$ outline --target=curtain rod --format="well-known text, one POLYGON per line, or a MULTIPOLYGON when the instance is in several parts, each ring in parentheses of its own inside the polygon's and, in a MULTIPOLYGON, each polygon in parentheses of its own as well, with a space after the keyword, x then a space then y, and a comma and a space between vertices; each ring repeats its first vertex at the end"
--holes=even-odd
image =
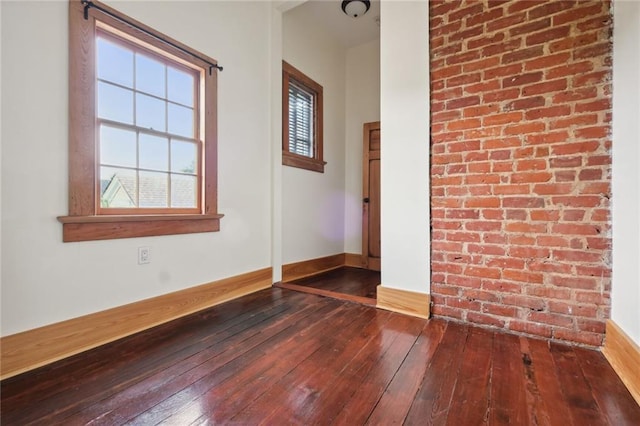
POLYGON ((206 59, 201 57, 178 45, 155 34, 146 29, 131 22, 94 3, 90 0, 81 0, 81 2, 84 6, 84 19, 88 20, 88 12, 90 8, 94 8, 121 22, 142 32, 180 51, 198 59, 208 64, 209 66, 209 74, 211 75, 213 67, 223 72, 223 67, 206 59))

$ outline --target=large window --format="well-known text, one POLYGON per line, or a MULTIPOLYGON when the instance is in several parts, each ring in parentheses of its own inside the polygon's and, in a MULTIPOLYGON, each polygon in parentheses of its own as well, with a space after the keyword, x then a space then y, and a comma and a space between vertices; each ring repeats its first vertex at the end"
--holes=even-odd
POLYGON ((323 87, 283 60, 283 140, 282 144, 283 150, 283 164, 319 172, 323 172, 325 163, 323 160, 323 121, 322 117, 323 87))
POLYGON ((214 60, 98 2, 84 3, 79 0, 70 0, 70 86, 69 215, 62 217, 64 241, 76 241, 214 231, 219 230, 220 216, 217 212, 216 113, 217 69, 214 60))

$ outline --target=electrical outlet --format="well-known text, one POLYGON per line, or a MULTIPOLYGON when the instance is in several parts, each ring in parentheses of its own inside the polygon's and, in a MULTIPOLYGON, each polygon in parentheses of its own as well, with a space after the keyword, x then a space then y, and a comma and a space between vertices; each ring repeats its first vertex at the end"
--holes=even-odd
POLYGON ((148 247, 139 247, 138 250, 138 264, 147 264, 151 262, 151 257, 150 248, 148 247))

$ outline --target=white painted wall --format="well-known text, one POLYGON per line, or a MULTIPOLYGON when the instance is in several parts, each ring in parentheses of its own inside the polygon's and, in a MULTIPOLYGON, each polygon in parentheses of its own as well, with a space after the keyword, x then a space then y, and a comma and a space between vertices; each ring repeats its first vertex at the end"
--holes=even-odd
POLYGON ((640 1, 617 1, 613 3, 614 13, 613 70, 613 175, 612 179, 613 257, 612 309, 612 319, 640 346, 640 141, 640 1))
POLYGON ((341 253, 344 249, 344 217, 345 141, 345 52, 343 47, 325 34, 315 21, 306 19, 295 8, 283 14, 283 59, 323 86, 324 108, 324 133, 323 138, 325 169, 324 174, 282 165, 282 259, 284 264, 341 253))
POLYGON ((346 101, 345 174, 345 233, 344 252, 362 254, 362 193, 363 123, 380 121, 380 39, 353 47, 346 51, 346 101))
MULTIPOLYGON (((225 1, 207 2, 148 2, 107 2, 133 17, 217 59, 225 69, 219 76, 219 211, 224 214, 219 233, 210 233, 62 244, 62 228, 55 216, 67 215, 67 90, 67 7, 67 0, 36 2, 2 2, 1 24, 2 96, 2 163, 1 174, 2 280, 1 333, 5 335, 269 266, 271 262, 271 149, 269 141, 272 130, 271 112, 270 3, 225 1), (151 246, 152 264, 139 266, 136 262, 138 246, 151 246)), ((329 168, 337 167, 338 161, 329 149, 329 168)), ((342 136, 344 128, 334 124, 342 136)))
POLYGON ((382 286, 424 293, 430 293, 430 258, 429 161, 429 97, 428 2, 394 1, 384 1, 381 5, 381 136, 382 140, 381 157, 381 194, 382 286))

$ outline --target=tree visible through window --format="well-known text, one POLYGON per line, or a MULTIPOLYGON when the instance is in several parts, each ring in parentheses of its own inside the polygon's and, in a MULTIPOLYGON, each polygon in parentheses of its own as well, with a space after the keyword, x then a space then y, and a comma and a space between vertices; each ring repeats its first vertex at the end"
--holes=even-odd
POLYGON ((322 120, 323 87, 289 64, 283 61, 283 164, 290 166, 302 168, 323 173, 326 162, 323 161, 322 120))
POLYGON ((69 0, 69 99, 70 111, 69 134, 69 215, 57 218, 63 223, 63 241, 76 241, 218 231, 220 215, 217 211, 217 64, 215 60, 97 1, 69 0))

